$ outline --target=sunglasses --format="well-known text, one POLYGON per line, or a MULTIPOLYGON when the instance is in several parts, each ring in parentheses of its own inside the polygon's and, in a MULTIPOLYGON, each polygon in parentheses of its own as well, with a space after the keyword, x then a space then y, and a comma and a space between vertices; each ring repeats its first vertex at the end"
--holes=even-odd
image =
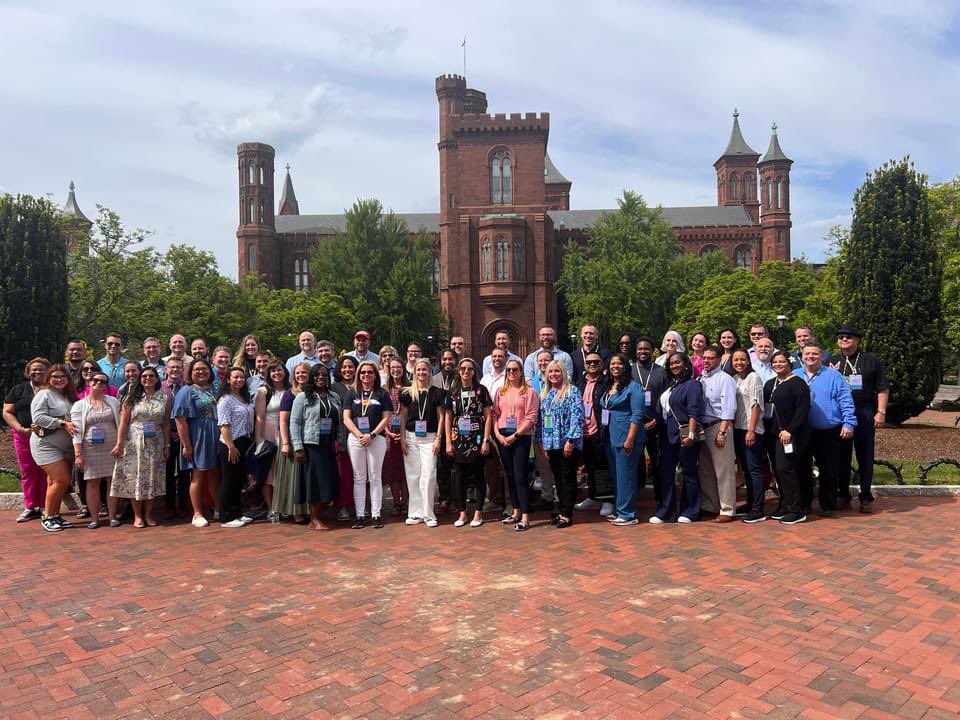
POLYGON ((91 381, 90 385, 106 385, 107 381, 102 379, 96 378, 92 380, 91 381))
POLYGON ((516 367, 508 367, 510 368, 506 368, 506 372, 517 372, 517 373, 521 371, 521 369, 516 367))
POLYGON ((599 360, 586 360, 585 363, 587 365, 598 365, 602 362, 599 360))
POLYGON ((88 373, 92 373, 94 372, 98 369, 96 368, 91 367, 81 368, 81 372, 85 374, 88 373))
POLYGON ((854 339, 855 336, 843 334, 844 335, 839 335, 837 336, 839 340, 845 340, 854 339))
POLYGON ((751 332, 750 335, 752 337, 765 337, 765 333, 761 332, 757 333, 751 332))
POLYGON ((371 376, 376 374, 372 371, 366 370, 365 371, 361 371, 358 373, 362 376, 370 375, 371 376))

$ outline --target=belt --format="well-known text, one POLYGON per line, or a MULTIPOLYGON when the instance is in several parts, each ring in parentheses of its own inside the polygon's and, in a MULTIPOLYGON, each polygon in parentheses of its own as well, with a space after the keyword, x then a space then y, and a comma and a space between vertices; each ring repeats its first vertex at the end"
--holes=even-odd
POLYGON ((713 421, 701 423, 701 428, 706 429, 715 425, 723 421, 719 419, 713 421))

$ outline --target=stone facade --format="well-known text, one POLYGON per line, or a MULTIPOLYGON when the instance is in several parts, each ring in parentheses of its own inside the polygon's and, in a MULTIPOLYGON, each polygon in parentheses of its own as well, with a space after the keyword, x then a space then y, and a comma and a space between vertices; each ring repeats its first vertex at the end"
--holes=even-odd
MULTIPOLYGON (((467 353, 480 354, 492 347, 494 334, 504 328, 512 334, 515 350, 521 353, 534 345, 538 327, 545 324, 563 325, 554 284, 560 272, 562 248, 568 239, 586 240, 585 230, 604 210, 570 210, 571 182, 556 169, 547 152, 550 123, 549 113, 487 114, 487 98, 484 92, 468 88, 462 75, 444 75, 435 80, 439 109, 440 213, 403 215, 412 233, 424 228, 433 236, 436 249, 435 285, 454 332, 467 338, 467 353)), ((793 162, 783 154, 774 128, 767 154, 762 158, 743 140, 736 111, 727 148, 717 161, 717 206, 663 208, 664 219, 671 223, 682 253, 724 252, 734 264, 756 270, 763 260, 790 260, 789 170, 793 162)), ((312 248, 344 228, 343 215, 300 215, 288 165, 278 212, 274 214, 274 149, 262 143, 242 143, 238 148, 240 222, 237 233, 239 277, 256 272, 272 286, 299 289, 309 287, 309 258, 312 248)))

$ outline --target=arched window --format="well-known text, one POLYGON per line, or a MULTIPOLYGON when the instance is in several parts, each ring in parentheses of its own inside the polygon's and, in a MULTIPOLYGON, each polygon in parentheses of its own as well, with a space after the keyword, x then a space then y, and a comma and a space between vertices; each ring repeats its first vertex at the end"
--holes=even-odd
POLYGON ((752 268, 752 250, 749 246, 741 245, 735 250, 734 263, 735 267, 750 269, 752 268))
POLYGON ((263 165, 260 165, 259 170, 259 182, 260 186, 265 184, 264 179, 265 176, 264 169, 263 165))
POLYGON ((515 239, 513 245, 513 280, 518 281, 523 279, 523 268, 522 243, 519 239, 515 239))
POLYGON ((774 194, 773 180, 770 178, 768 178, 766 184, 766 208, 770 210, 773 206, 773 192, 774 194))
POLYGON ((438 257, 434 255, 433 260, 432 292, 433 295, 438 295, 440 288, 440 261, 438 257))
POLYGON ((263 200, 261 200, 259 206, 259 224, 265 224, 266 220, 265 216, 266 212, 265 208, 265 204, 263 200))
POLYGON ((247 224, 254 224, 256 221, 255 203, 253 199, 250 199, 248 203, 247 224))
POLYGON ((780 208, 780 199, 779 195, 780 185, 780 180, 778 179, 771 183, 771 188, 773 193, 773 197, 771 201, 773 208, 780 208))
POLYGON ((255 164, 251 162, 248 166, 248 184, 252 185, 255 184, 255 164))
POLYGON ((255 273, 257 270, 257 264, 256 247, 254 243, 250 243, 247 247, 247 273, 255 273))
POLYGON ((309 286, 309 275, 308 258, 297 258, 294 261, 294 290, 307 290, 309 286))
POLYGON ((751 200, 755 199, 755 188, 754 177, 748 174, 744 176, 743 180, 744 184, 743 192, 744 194, 744 200, 751 200))
POLYGON ((500 205, 505 204, 512 204, 512 166, 511 159, 506 150, 500 149, 494 153, 491 163, 491 203, 500 205))
POLYGON ((704 256, 712 252, 720 252, 720 249, 716 245, 710 244, 702 246, 699 252, 699 256, 704 256))
POLYGON ((785 200, 783 190, 783 182, 782 178, 778 178, 776 182, 777 190, 777 208, 781 209, 785 207, 785 200))
POLYGON ((736 174, 732 174, 730 178, 730 200, 734 201, 738 200, 738 177, 736 174))
POLYGON ((491 244, 489 238, 485 238, 481 247, 481 277, 483 281, 490 281, 492 278, 491 244))
POLYGON ((509 279, 509 244, 502 236, 498 236, 495 246, 496 252, 496 280, 500 281, 509 279))

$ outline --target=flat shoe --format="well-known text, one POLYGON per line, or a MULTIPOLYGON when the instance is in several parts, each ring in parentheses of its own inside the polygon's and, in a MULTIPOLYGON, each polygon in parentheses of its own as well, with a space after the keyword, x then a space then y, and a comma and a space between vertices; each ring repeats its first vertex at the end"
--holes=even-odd
POLYGON ((529 522, 517 522, 515 525, 515 531, 522 532, 528 530, 530 526, 529 522))
POLYGON ((482 526, 484 522, 481 518, 480 520, 473 520, 469 523, 471 528, 476 528, 482 526))
POLYGON ((109 526, 112 528, 120 527, 122 523, 119 520, 115 519, 111 519, 109 522, 109 526))
POLYGON ((468 522, 465 520, 458 519, 453 522, 454 527, 460 528, 465 526, 468 522))

